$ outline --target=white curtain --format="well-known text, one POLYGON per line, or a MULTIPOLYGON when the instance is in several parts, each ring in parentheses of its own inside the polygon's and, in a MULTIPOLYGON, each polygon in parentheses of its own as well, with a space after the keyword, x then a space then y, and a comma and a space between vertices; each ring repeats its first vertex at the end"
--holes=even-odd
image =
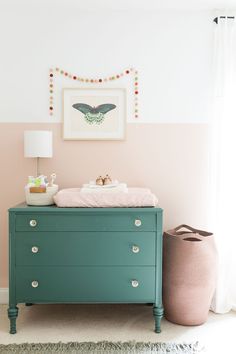
POLYGON ((209 189, 210 193, 209 206, 210 226, 215 235, 219 256, 219 265, 217 287, 215 296, 212 305, 212 310, 218 313, 225 313, 232 309, 236 310, 236 41, 235 20, 231 19, 222 19, 218 18, 218 24, 215 24, 214 66, 214 79, 215 81, 213 111, 210 127, 211 136, 210 157, 210 182, 209 189))

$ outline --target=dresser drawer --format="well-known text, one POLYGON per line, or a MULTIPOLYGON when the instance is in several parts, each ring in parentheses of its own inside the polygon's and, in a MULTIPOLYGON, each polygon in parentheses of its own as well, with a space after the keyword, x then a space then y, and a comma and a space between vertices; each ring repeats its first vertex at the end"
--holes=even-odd
POLYGON ((112 265, 155 265, 155 240, 156 236, 155 232, 141 232, 137 233, 133 232, 64 232, 29 232, 25 233, 21 232, 17 232, 16 237, 16 264, 21 265, 112 265))
POLYGON ((16 231, 93 231, 156 231, 156 214, 147 213, 143 213, 137 210, 136 214, 127 212, 123 214, 119 213, 96 214, 91 213, 79 214, 52 214, 50 215, 41 213, 21 214, 16 216, 16 224, 15 222, 16 231))
POLYGON ((61 303, 66 302, 114 302, 118 303, 123 302, 141 302, 154 302, 155 298, 155 267, 52 267, 16 267, 16 297, 18 302, 33 302, 38 303, 57 302, 61 303))

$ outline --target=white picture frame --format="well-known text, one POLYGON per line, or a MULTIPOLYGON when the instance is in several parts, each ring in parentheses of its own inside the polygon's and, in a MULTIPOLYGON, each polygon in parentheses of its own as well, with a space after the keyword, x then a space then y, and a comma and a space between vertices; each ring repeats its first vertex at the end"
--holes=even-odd
POLYGON ((123 88, 65 88, 63 91, 63 140, 125 140, 126 113, 126 90, 123 88))

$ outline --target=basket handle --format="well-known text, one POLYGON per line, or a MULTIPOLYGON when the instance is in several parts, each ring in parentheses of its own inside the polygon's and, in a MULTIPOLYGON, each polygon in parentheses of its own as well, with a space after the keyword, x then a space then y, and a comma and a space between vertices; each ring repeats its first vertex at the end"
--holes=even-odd
POLYGON ((200 231, 186 224, 182 224, 173 229, 176 231, 181 230, 179 229, 185 228, 193 232, 195 232, 200 231))
POLYGON ((181 235, 187 232, 183 231, 176 232, 179 230, 183 228, 184 228, 192 232, 193 233, 197 233, 203 236, 209 236, 213 234, 202 230, 197 229, 185 224, 182 224, 180 225, 175 228, 174 229, 176 233, 176 235, 181 235))

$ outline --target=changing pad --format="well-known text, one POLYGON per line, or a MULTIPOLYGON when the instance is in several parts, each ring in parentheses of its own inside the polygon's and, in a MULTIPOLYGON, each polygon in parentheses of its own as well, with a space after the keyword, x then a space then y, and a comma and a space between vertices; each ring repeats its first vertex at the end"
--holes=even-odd
POLYGON ((80 188, 61 189, 54 197, 54 201, 58 207, 123 207, 153 207, 157 206, 158 201, 156 197, 149 189, 145 188, 128 188, 128 193, 121 192, 117 192, 95 193, 97 192, 91 193, 82 193, 80 188))

